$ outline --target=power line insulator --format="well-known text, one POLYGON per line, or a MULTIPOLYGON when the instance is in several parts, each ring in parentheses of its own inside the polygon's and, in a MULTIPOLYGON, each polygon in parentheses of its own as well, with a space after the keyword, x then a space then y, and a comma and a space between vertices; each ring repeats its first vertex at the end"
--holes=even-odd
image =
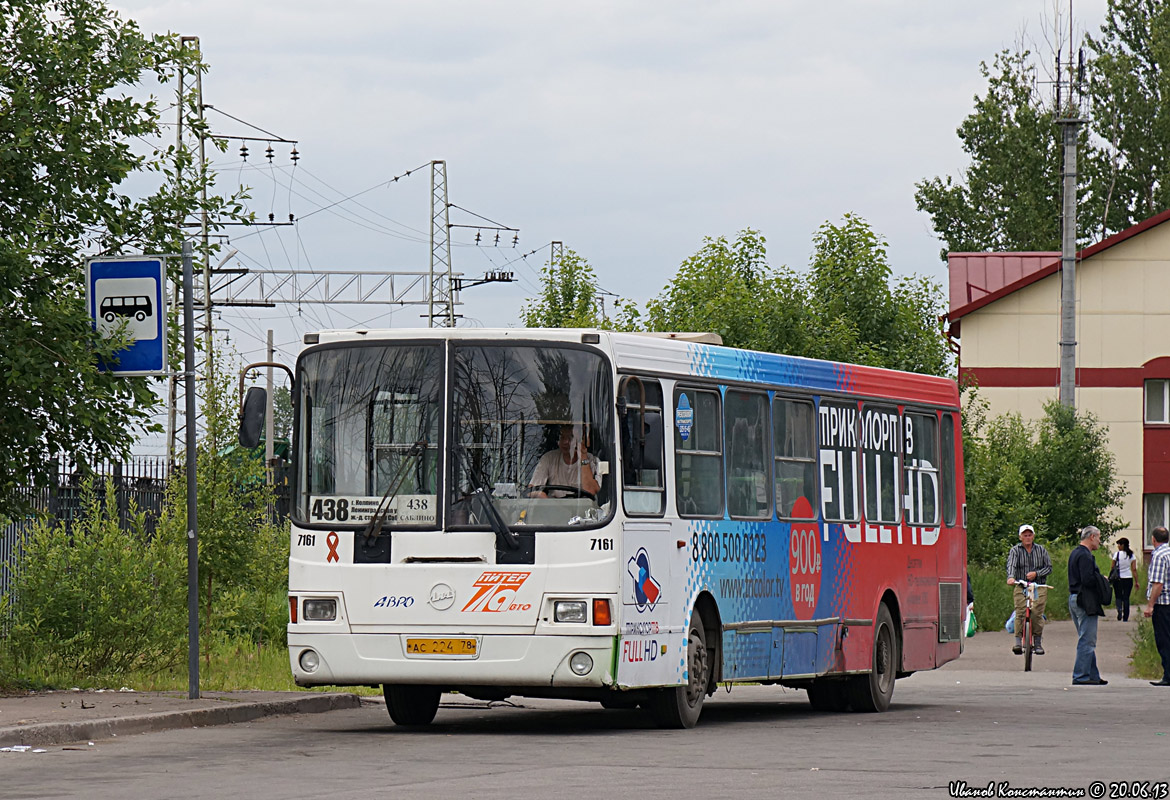
POLYGON ((300 157, 300 156, 294 144, 290 154, 290 158, 295 167, 300 157))
POLYGON ((266 150, 266 157, 271 165, 274 157, 274 151, 270 143, 269 143, 266 150))
POLYGON ((242 160, 246 162, 249 152, 246 143, 242 143, 240 149, 240 155, 242 160))
POLYGON ((515 248, 517 247, 519 237, 517 232, 513 237, 512 243, 512 247, 515 248))
POLYGON ((481 233, 477 230, 475 237, 475 243, 478 247, 479 246, 481 242, 481 233))
POLYGON ((495 235, 494 242, 494 246, 498 247, 500 238, 500 235, 498 231, 497 231, 495 235))
POLYGON ((290 224, 294 222, 295 220, 294 214, 290 213, 288 216, 290 224))
POLYGON ((273 224, 275 217, 274 213, 269 212, 268 216, 269 222, 273 224))

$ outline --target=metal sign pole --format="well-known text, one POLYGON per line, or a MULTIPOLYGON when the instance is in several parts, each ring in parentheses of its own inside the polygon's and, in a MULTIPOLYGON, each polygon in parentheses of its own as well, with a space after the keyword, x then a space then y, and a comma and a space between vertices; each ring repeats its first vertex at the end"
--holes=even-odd
POLYGON ((189 699, 200 698, 199 685, 198 577, 198 541, 196 477, 196 414, 195 391, 193 285, 193 255, 191 241, 183 241, 182 252, 184 304, 185 389, 185 412, 187 499, 188 623, 188 649, 189 699))

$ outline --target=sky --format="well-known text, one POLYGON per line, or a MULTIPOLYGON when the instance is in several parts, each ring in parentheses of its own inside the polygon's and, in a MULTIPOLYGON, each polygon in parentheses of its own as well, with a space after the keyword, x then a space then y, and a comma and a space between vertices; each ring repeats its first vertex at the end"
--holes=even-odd
MULTIPOLYGON (((525 299, 535 297, 552 240, 574 250, 594 266, 601 289, 641 304, 658 294, 705 239, 755 228, 767 238, 770 265, 806 269, 818 227, 855 212, 889 242, 888 258, 896 275, 927 275, 946 289, 945 267, 928 216, 915 209, 915 183, 932 176, 959 174, 966 162, 955 130, 985 87, 978 64, 1023 40, 1042 50, 1055 0, 982 0, 976 4, 924 0, 759 0, 554 3, 518 0, 467 2, 207 0, 125 0, 112 5, 147 31, 197 36, 210 71, 202 82, 209 123, 215 133, 295 138, 300 160, 292 169, 287 145, 275 144, 272 165, 263 158, 264 143, 252 143, 245 163, 236 140, 214 158, 222 189, 248 184, 257 218, 300 219, 295 226, 232 231, 229 266, 258 269, 426 271, 429 267, 430 161, 445 160, 453 224, 484 224, 480 217, 520 230, 518 243, 486 233, 478 248, 471 228, 453 228, 453 269, 469 278, 503 268, 518 279, 464 290, 460 326, 516 326, 525 299)), ((280 357, 292 363, 304 332, 327 327, 425 327, 418 306, 308 306, 224 310, 218 323, 245 360, 262 360, 264 329, 274 328, 280 357)), ((1071 0, 1076 32, 1098 30, 1107 0, 1071 0)))

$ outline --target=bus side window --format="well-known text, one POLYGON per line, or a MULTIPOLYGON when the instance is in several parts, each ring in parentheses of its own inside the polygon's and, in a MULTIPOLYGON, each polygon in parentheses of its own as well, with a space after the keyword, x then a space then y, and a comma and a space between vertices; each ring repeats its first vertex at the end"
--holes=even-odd
POLYGON ((900 459, 901 453, 901 418, 896 409, 867 405, 862 409, 860 437, 866 522, 896 523, 901 521, 900 459))
POLYGON ((768 402, 766 394, 729 388, 725 395, 725 436, 728 454, 728 511, 732 518, 765 519, 771 517, 770 484, 767 432, 768 428, 768 402))
POLYGON ((642 380, 634 376, 625 376, 619 384, 619 412, 622 450, 622 472, 623 500, 626 513, 632 516, 661 516, 665 509, 665 489, 663 471, 663 431, 662 390, 658 381, 642 380))
POLYGON ((942 435, 940 464, 941 468, 942 500, 944 525, 952 528, 957 522, 956 505, 956 489, 955 426, 953 414, 949 411, 944 411, 942 415, 942 435))
POLYGON ((818 478, 820 482, 822 514, 825 520, 835 522, 855 522, 859 521, 858 452, 858 404, 822 400, 819 409, 818 478))
POLYGON ((815 518, 817 505, 815 453, 814 444, 815 438, 813 406, 811 402, 786 399, 777 397, 773 405, 773 430, 775 465, 775 488, 777 512, 781 518, 815 518), (795 510, 797 500, 803 497, 809 503, 807 512, 798 515, 795 510))
POLYGON ((938 524, 939 495, 938 424, 935 415, 907 412, 904 416, 904 459, 903 466, 905 521, 909 525, 933 527, 938 524))
POLYGON ((711 390, 679 387, 674 394, 675 489, 679 516, 692 517, 720 517, 723 513, 723 485, 722 415, 719 392, 711 390))

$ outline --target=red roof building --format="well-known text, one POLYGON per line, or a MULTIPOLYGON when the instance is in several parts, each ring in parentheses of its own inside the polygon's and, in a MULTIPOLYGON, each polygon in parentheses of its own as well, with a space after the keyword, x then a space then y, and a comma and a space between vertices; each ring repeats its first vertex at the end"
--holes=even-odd
MULTIPOLYGON (((1076 271, 1076 404, 1107 426, 1118 470, 1128 492, 1121 514, 1130 527, 1120 534, 1149 548, 1149 533, 1156 525, 1170 523, 1170 224, 1169 210, 1080 251, 1076 271)), ((993 415, 1016 411, 1029 420, 1040 417, 1045 402, 1059 397, 1061 261, 1059 252, 949 253, 949 319, 951 336, 959 342, 959 375, 974 378, 993 415)))

